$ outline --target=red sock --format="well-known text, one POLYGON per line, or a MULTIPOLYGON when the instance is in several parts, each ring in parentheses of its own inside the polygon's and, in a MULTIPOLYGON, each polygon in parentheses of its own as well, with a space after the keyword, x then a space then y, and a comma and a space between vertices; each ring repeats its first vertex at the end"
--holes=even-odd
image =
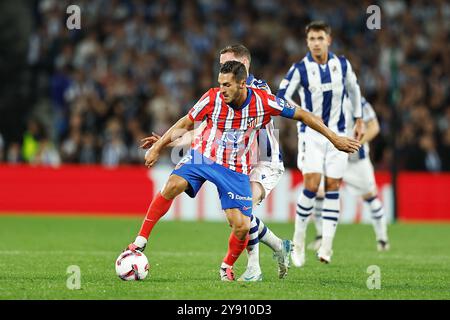
POLYGON ((163 197, 159 191, 152 201, 147 211, 147 213, 139 232, 139 236, 144 236, 147 240, 154 226, 163 215, 169 210, 173 200, 168 200, 163 197))
POLYGON ((229 245, 227 254, 224 259, 225 260, 222 261, 231 266, 233 266, 235 262, 246 247, 249 240, 249 236, 247 235, 244 240, 241 240, 237 238, 232 232, 229 238, 229 245))

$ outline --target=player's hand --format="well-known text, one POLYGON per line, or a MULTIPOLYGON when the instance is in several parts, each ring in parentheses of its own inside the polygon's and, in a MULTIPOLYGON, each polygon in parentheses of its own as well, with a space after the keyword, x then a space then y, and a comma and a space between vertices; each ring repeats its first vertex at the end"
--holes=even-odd
POLYGON ((335 138, 333 141, 333 145, 339 150, 348 153, 352 153, 358 151, 361 146, 360 142, 358 140, 351 138, 343 136, 337 136, 337 134, 335 138))
POLYGON ((359 141, 361 141, 365 133, 365 125, 364 121, 360 118, 356 120, 354 130, 354 138, 359 141))
POLYGON ((140 148, 144 149, 148 149, 162 137, 159 135, 153 132, 152 131, 152 135, 148 137, 146 137, 141 140, 142 144, 140 147, 140 148))
POLYGON ((150 149, 149 148, 145 154, 145 166, 149 168, 151 167, 158 161, 160 150, 158 149, 154 146, 153 145, 150 149))

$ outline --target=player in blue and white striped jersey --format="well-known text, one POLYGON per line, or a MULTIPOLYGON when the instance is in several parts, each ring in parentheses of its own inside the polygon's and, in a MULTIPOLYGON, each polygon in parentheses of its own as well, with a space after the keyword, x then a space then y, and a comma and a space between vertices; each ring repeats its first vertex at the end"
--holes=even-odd
MULTIPOLYGON (((343 180, 350 191, 356 195, 361 196, 365 202, 369 205, 372 215, 372 223, 374 228, 377 244, 378 251, 384 251, 389 250, 390 245, 388 239, 386 217, 385 217, 383 205, 378 196, 373 166, 370 159, 369 152, 369 142, 376 137, 380 130, 378 121, 374 110, 369 102, 368 103, 364 97, 361 99, 363 111, 363 119, 366 125, 366 131, 364 136, 361 141, 362 146, 358 152, 349 155, 349 161, 347 169, 344 175, 343 180)), ((350 123, 353 120, 351 116, 347 117, 350 123)))
MULTIPOLYGON (((324 123, 337 135, 347 135, 349 128, 345 118, 344 99, 346 92, 354 106, 361 106, 361 95, 356 76, 353 71, 350 63, 344 56, 337 56, 328 50, 331 43, 331 29, 324 21, 313 21, 306 28, 306 39, 309 52, 301 61, 294 63, 280 84, 277 96, 286 99, 291 105, 296 105, 293 95, 299 93, 302 107, 317 116, 321 117, 324 123)), ((292 254, 292 261, 295 266, 300 267, 305 263, 305 238, 308 219, 312 212, 322 176, 325 182, 325 196, 322 212, 322 242, 317 254, 321 262, 330 263, 332 254, 332 245, 336 230, 340 210, 339 187, 348 162, 348 155, 338 150, 325 139, 306 126, 299 126, 299 136, 303 139, 302 143, 304 150, 302 171, 304 178, 304 189, 298 198, 294 237, 294 250, 292 254)), ((355 119, 354 137, 359 140, 364 136, 364 125, 361 108, 355 108, 352 115, 355 119)))
MULTIPOLYGON (((361 101, 363 112, 363 119, 366 126, 366 130, 364 136, 361 141, 362 145, 359 151, 349 155, 349 162, 345 173, 343 177, 343 181, 350 192, 357 196, 361 196, 369 206, 372 214, 371 218, 375 233, 378 251, 387 251, 390 247, 387 231, 387 223, 384 211, 384 207, 377 194, 377 189, 374 172, 374 169, 369 156, 369 143, 378 135, 380 128, 375 112, 370 103, 362 96, 361 101)), ((315 212, 313 216, 316 229, 316 240, 307 247, 317 249, 321 242, 322 237, 321 214, 321 210, 322 206, 321 201, 316 198, 315 208, 315 212)), ((352 112, 353 108, 348 98, 344 101, 347 111, 346 118, 350 126, 353 124, 352 112)), ((302 168, 302 158, 298 158, 298 166, 302 168)), ((323 185, 319 190, 318 194, 323 194, 323 185)))

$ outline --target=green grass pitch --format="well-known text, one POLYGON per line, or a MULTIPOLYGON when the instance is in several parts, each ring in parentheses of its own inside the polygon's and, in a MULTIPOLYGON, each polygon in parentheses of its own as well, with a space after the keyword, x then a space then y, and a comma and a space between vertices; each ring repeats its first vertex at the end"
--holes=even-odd
MULTIPOLYGON (((150 274, 143 282, 123 282, 115 275, 114 263, 121 250, 133 239, 141 224, 141 218, 75 217, 49 217, 2 215, 0 219, 0 299, 217 299, 221 300, 236 299, 450 299, 450 225, 412 224, 396 224, 390 227, 391 251, 382 253, 376 251, 372 228, 368 225, 339 225, 337 232, 332 263, 328 265, 321 264, 315 259, 314 252, 308 251, 306 266, 300 269, 292 267, 286 279, 278 280, 276 264, 269 248, 261 245, 261 262, 264 280, 258 283, 224 283, 218 279, 218 268, 227 248, 227 241, 230 230, 226 223, 198 222, 160 222, 153 231, 151 240, 145 252, 150 261, 150 274), (71 265, 78 265, 81 271, 81 290, 70 290, 66 287, 67 269, 71 265), (372 265, 379 266, 381 273, 381 289, 368 290, 366 282, 369 276, 366 269, 372 265)), ((292 237, 293 224, 273 224, 269 227, 282 237, 292 237)), ((235 265, 238 276, 245 270, 246 257, 244 253, 235 265)), ((312 239, 314 226, 310 225, 308 238, 312 239)))

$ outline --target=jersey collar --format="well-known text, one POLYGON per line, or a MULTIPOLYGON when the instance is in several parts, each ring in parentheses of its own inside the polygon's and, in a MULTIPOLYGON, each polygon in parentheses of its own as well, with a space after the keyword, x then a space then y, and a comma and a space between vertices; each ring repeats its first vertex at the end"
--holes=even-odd
MULTIPOLYGON (((313 58, 310 51, 309 53, 308 51, 307 57, 310 62, 316 62, 313 58)), ((328 57, 327 62, 328 64, 328 61, 334 57, 334 52, 333 54, 330 50, 328 53, 328 57)))
POLYGON ((247 77, 246 83, 247 85, 251 85, 253 80, 255 79, 253 78, 255 78, 253 74, 249 74, 248 79, 247 77))

